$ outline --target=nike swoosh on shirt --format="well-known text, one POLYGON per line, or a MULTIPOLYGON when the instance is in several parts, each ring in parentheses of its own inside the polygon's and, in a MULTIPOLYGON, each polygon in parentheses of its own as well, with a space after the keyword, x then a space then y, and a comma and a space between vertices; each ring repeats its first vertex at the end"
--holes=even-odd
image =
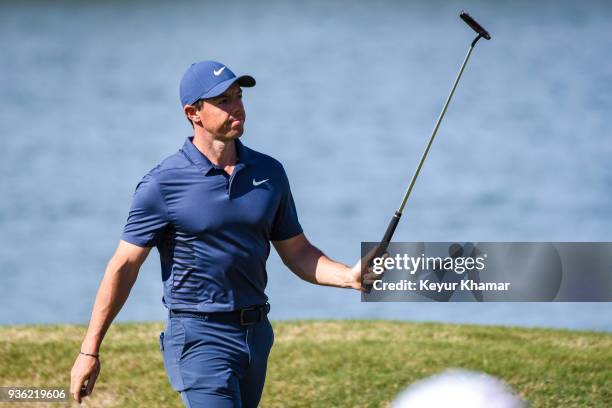
POLYGON ((268 181, 270 179, 265 179, 260 181, 256 181, 254 178, 252 182, 253 184, 253 186, 258 186, 268 181))
POLYGON ((226 67, 224 66, 218 70, 213 70, 213 72, 215 76, 219 76, 223 71, 226 67))

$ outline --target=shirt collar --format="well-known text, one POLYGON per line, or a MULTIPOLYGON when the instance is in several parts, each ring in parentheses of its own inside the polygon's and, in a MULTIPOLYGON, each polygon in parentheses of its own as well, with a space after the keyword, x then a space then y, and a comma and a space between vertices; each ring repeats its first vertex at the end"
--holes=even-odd
MULTIPOLYGON (((193 136, 187 138, 181 150, 188 158, 191 161, 206 175, 210 170, 215 168, 219 169, 219 167, 212 163, 193 143, 193 136)), ((251 156, 248 150, 239 139, 235 139, 235 143, 238 160, 237 166, 241 164, 248 165, 246 164, 252 163, 251 156)))

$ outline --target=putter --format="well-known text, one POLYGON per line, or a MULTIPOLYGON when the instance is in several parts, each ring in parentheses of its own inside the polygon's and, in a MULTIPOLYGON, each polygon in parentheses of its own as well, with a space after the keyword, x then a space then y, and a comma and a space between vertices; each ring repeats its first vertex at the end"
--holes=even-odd
POLYGON ((473 29, 478 35, 472 42, 453 85, 449 95, 438 118, 430 138, 406 192, 399 208, 393 216, 389 224, 382 240, 375 253, 375 257, 379 257, 386 251, 402 215, 405 206, 414 186, 421 169, 429 151, 453 95, 474 47, 480 38, 491 39, 490 34, 466 12, 462 10, 458 16, 473 29))

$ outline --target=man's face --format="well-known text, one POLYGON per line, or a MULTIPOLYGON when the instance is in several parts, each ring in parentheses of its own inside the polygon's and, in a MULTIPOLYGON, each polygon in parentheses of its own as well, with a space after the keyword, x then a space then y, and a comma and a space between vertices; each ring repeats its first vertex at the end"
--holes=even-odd
POLYGON ((221 140, 232 140, 238 138, 243 134, 246 115, 242 101, 242 90, 238 84, 234 83, 226 92, 214 98, 205 100, 200 110, 193 111, 196 117, 189 117, 194 122, 194 126, 202 126, 206 132, 213 136, 213 138, 221 140))

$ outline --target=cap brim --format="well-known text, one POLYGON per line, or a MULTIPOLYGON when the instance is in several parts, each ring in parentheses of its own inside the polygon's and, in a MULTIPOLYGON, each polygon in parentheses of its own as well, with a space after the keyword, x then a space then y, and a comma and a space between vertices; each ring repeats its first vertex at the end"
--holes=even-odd
POLYGON ((224 93, 230 86, 236 82, 242 87, 255 87, 256 83, 255 79, 249 75, 245 75, 237 77, 231 78, 218 84, 207 92, 199 97, 198 99, 209 99, 214 98, 224 93))

